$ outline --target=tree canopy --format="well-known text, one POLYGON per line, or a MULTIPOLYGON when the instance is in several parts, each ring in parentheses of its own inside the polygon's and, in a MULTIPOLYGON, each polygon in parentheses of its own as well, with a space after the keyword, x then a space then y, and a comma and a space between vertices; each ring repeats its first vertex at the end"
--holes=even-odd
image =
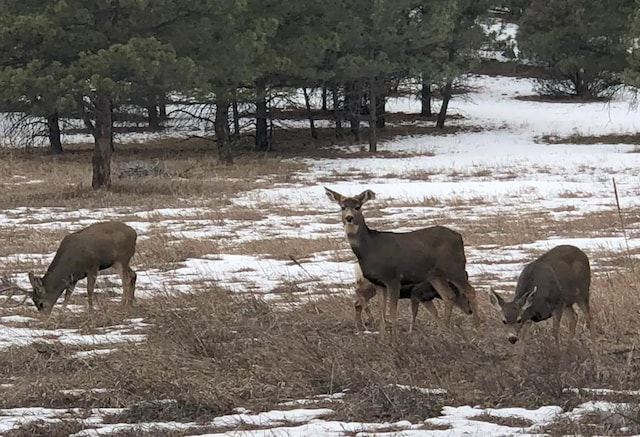
POLYGON ((190 97, 215 107, 214 131, 219 161, 232 162, 234 152, 229 127, 230 108, 236 108, 239 99, 255 107, 255 146, 261 150, 271 146, 266 136, 269 90, 304 90, 321 88, 332 97, 336 134, 340 134, 341 120, 350 121, 353 134, 358 139, 361 114, 369 117, 370 151, 376 151, 376 129, 384 127, 385 98, 398 82, 420 78, 429 96, 432 84, 443 100, 437 122, 442 127, 456 80, 473 70, 486 37, 481 25, 490 11, 502 8, 512 12, 507 18, 519 22, 518 44, 525 58, 547 68, 551 85, 543 90, 593 96, 624 78, 631 84, 639 84, 640 58, 635 48, 640 33, 634 0, 617 0, 607 3, 590 0, 539 0, 491 2, 487 0, 340 0, 287 2, 276 0, 97 0, 85 3, 79 0, 6 0, 0 4, 0 101, 5 110, 19 111, 47 121, 54 152, 62 152, 61 143, 54 147, 55 136, 60 137, 59 118, 80 117, 95 140, 92 184, 95 189, 109 187, 115 110, 124 105, 142 107, 151 116, 172 95, 190 97), (629 27, 627 16, 636 17, 629 27))

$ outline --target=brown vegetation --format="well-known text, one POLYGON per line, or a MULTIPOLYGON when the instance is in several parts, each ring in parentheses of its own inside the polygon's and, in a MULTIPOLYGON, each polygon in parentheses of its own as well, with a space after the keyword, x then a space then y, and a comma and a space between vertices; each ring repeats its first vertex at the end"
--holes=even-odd
MULTIPOLYGON (((637 352, 640 268, 629 255, 638 254, 604 247, 588 253, 593 262, 592 302, 598 340, 590 344, 581 322, 574 342, 551 345, 551 322, 535 325, 526 343, 525 355, 506 341, 498 315, 488 302, 486 290, 496 278, 493 273, 472 275, 469 280, 478 290, 480 310, 486 321, 479 336, 472 335, 470 318, 455 311, 453 335, 436 325, 425 310, 420 313, 414 334, 408 336, 409 302, 400 302, 398 345, 381 342, 378 336, 353 333, 353 291, 328 285, 318 286, 312 301, 300 301, 301 286, 285 277, 276 291, 286 305, 273 305, 252 294, 232 294, 204 281, 187 294, 168 289, 151 298, 139 299, 132 310, 102 297, 94 313, 55 310, 47 321, 5 322, 17 327, 76 330, 84 334, 100 334, 122 324, 127 332, 146 335, 146 341, 95 347, 117 349, 105 355, 76 356, 88 347, 63 344, 54 333, 31 345, 3 349, 0 355, 0 381, 13 385, 0 389, 0 408, 32 406, 68 408, 122 407, 126 411, 108 418, 110 422, 176 421, 205 423, 240 406, 259 412, 282 407, 280 402, 345 391, 344 402, 324 401, 318 405, 334 409, 334 419, 360 421, 422 420, 438 415, 443 405, 477 405, 490 407, 558 405, 568 409, 594 396, 563 391, 572 387, 628 389, 640 386, 640 363, 637 352), (402 389, 394 384, 447 390, 445 395, 402 389), (130 328, 130 318, 141 318, 148 326, 138 329, 130 328), (68 394, 69 389, 86 390, 68 394)), ((8 153, 0 163, 0 184, 15 183, 12 174, 44 182, 12 185, 12 190, 0 190, 0 208, 30 207, 3 211, 12 220, 0 226, 0 255, 52 253, 66 231, 37 216, 58 211, 78 211, 85 221, 108 211, 124 221, 143 221, 149 228, 140 237, 132 266, 137 271, 174 268, 186 259, 219 253, 243 253, 306 263, 319 251, 340 262, 352 260, 339 223, 339 212, 309 211, 263 202, 256 208, 239 206, 229 200, 247 191, 293 180, 307 164, 279 156, 242 156, 234 166, 218 166, 205 144, 186 146, 184 152, 170 155, 166 144, 120 146, 118 159, 162 158, 168 172, 189 176, 114 181, 112 193, 94 193, 89 186, 88 152, 81 148, 60 158, 19 152, 8 153), (336 232, 326 238, 270 237, 235 244, 229 234, 200 238, 185 234, 200 227, 199 220, 216 225, 247 226, 272 216, 313 217, 314 222, 335 224, 336 232), (146 212, 167 207, 181 209, 170 215, 146 212), (183 221, 178 231, 171 224, 183 221)), ((582 193, 564 192, 567 207, 554 211, 492 211, 489 199, 424 199, 418 202, 380 200, 366 212, 377 229, 398 228, 390 208, 422 207, 430 213, 412 215, 411 229, 440 223, 458 231, 479 256, 490 250, 557 237, 621 236, 617 210, 603 211, 563 217, 582 193), (481 217, 475 209, 488 208, 481 217)), ((586 426, 592 418, 559 421, 546 429, 550 434, 614 434, 622 425, 637 433, 634 421, 605 417, 597 427, 586 426)), ((76 419, 68 418, 56 423, 35 422, 10 432, 11 437, 34 435, 64 436, 80 430, 76 419)), ((24 258, 0 265, 3 274, 44 268, 42 261, 24 258)), ((630 236, 634 238, 640 219, 637 210, 622 211, 630 236)), ((0 308, 0 315, 35 316, 33 307, 0 308)), ((184 435, 185 431, 126 431, 118 435, 184 435)), ((525 262, 541 254, 542 250, 531 249, 504 262, 525 262)), ((476 419, 522 427, 528 423, 485 416, 476 419)), ((608 401, 629 401, 629 395, 609 395, 608 401)), ((415 172, 414 179, 427 180, 430 174, 415 172)), ((73 296, 73 301, 84 305, 84 296, 73 296)), ((477 171, 474 177, 490 177, 488 173, 477 171)), ((346 175, 328 176, 335 181, 346 175)))

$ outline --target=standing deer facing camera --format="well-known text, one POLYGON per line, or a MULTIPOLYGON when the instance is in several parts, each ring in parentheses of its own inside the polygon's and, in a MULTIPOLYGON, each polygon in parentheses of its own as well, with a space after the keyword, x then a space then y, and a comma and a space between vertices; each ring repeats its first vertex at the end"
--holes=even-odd
POLYGON ((570 337, 574 337, 577 321, 577 316, 573 307, 575 302, 586 316, 586 323, 593 340, 594 334, 589 302, 590 266, 587 255, 578 248, 570 245, 560 245, 553 248, 526 266, 519 276, 513 301, 508 302, 494 292, 490 291, 490 301, 501 313, 503 324, 509 328, 508 341, 513 344, 524 335, 526 328, 533 322, 539 322, 553 317, 553 333, 556 344, 559 344, 559 330, 563 312, 569 320, 570 337))
POLYGON ((135 252, 137 236, 136 231, 124 223, 115 221, 97 223, 65 236, 59 246, 54 258, 43 277, 36 277, 33 272, 28 272, 29 280, 34 290, 30 295, 38 311, 46 315, 50 314, 54 305, 64 290, 65 298, 63 304, 66 305, 77 282, 82 279, 87 278, 87 292, 89 308, 93 309, 93 293, 96 280, 99 271, 112 267, 118 269, 123 285, 123 304, 129 305, 133 304, 136 278, 136 273, 128 266, 135 252))
POLYGON ((445 309, 444 319, 449 321, 456 295, 448 283, 451 283, 466 296, 474 317, 474 323, 477 329, 480 323, 475 290, 469 283, 466 276, 466 260, 462 238, 460 234, 448 228, 437 226, 402 233, 379 231, 368 228, 361 210, 364 203, 375 198, 375 194, 369 189, 353 197, 346 197, 325 187, 327 197, 339 204, 342 210, 342 220, 347 238, 353 251, 357 258, 364 277, 375 285, 381 294, 380 305, 380 335, 385 336, 385 316, 388 296, 390 307, 390 316, 393 336, 397 337, 397 308, 403 284, 420 284, 426 281, 431 284, 443 300, 445 309))

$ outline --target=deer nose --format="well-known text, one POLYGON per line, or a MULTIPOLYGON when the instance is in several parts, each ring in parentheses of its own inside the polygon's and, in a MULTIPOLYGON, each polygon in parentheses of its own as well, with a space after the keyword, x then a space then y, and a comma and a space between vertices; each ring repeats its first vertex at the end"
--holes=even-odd
POLYGON ((515 336, 515 335, 511 335, 508 337, 508 341, 512 344, 514 344, 518 341, 518 337, 515 336))
POLYGON ((351 215, 347 215, 346 217, 345 215, 344 221, 348 223, 352 223, 354 219, 355 218, 351 215))

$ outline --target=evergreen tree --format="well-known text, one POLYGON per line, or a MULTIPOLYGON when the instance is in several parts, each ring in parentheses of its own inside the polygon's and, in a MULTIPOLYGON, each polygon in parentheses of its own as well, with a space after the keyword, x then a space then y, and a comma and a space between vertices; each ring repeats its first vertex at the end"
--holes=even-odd
POLYGON ((253 84, 261 74, 260 61, 268 47, 267 39, 275 33, 278 23, 274 18, 251 9, 249 2, 242 0, 182 0, 190 11, 187 17, 174 23, 167 33, 178 53, 194 60, 201 71, 200 86, 191 91, 201 101, 209 101, 216 106, 214 125, 219 161, 232 164, 234 155, 229 126, 229 108, 236 99, 239 88, 253 84))
MULTIPOLYGON (((3 23, 18 20, 22 34, 14 42, 19 49, 16 65, 11 64, 12 59, 3 59, 0 77, 0 88, 6 88, 5 96, 26 102, 27 110, 36 112, 41 105, 47 110, 73 107, 83 114, 83 118, 94 139, 92 188, 109 188, 111 181, 110 163, 113 150, 113 130, 112 107, 120 101, 125 101, 143 87, 160 82, 174 90, 184 84, 193 66, 189 59, 178 59, 171 45, 162 42, 153 36, 154 32, 168 20, 173 20, 178 5, 171 1, 151 3, 128 0, 119 1, 97 0, 89 3, 78 0, 56 0, 49 2, 7 0, 1 9, 3 23)), ((4 32, 1 41, 5 52, 11 47, 12 30, 4 32)))
POLYGON ((626 40, 629 48, 628 57, 628 66, 624 69, 623 79, 625 83, 636 88, 640 88, 640 47, 637 42, 640 41, 640 5, 638 5, 631 17, 626 40))
POLYGON ((571 95, 592 98, 620 82, 620 74, 626 63, 627 47, 624 43, 624 35, 627 29, 628 17, 632 11, 634 4, 634 0, 615 0, 604 2, 597 0, 560 0, 553 2, 546 0, 532 0, 522 17, 518 34, 518 44, 523 57, 533 61, 546 69, 549 78, 539 82, 540 92, 553 95, 571 95))

